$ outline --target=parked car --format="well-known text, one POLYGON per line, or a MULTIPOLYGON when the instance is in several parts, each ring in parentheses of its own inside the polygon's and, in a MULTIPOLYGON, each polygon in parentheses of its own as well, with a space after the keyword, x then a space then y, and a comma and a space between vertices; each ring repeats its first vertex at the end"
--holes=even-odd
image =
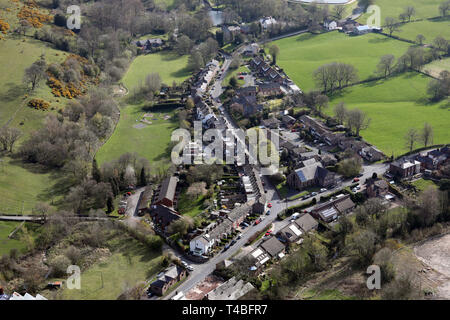
POLYGON ((230 248, 230 244, 229 244, 225 245, 225 246, 223 250, 224 251, 228 250, 230 248))
POLYGON ((268 203, 268 208, 272 208, 272 204, 270 203, 268 203))
POLYGON ((361 180, 359 178, 355 177, 353 180, 353 182, 358 182, 361 180))
POLYGON ((236 240, 232 240, 230 244, 230 246, 234 245, 237 241, 236 240))
POLYGON ((271 230, 270 230, 266 232, 265 235, 266 236, 270 236, 272 232, 271 230))
POLYGON ((266 215, 270 215, 271 211, 269 209, 266 213, 266 215))
POLYGON ((328 190, 325 188, 321 188, 320 191, 320 193, 326 192, 328 190))
POLYGON ((241 234, 239 234, 236 239, 238 240, 241 239, 241 234))
POLYGON ((194 268, 190 265, 189 264, 186 268, 190 271, 194 271, 194 268))
POLYGON ((317 195, 319 193, 315 192, 312 192, 311 195, 313 197, 317 195))
POLYGON ((184 261, 181 261, 181 264, 185 267, 189 266, 187 265, 189 264, 184 261))

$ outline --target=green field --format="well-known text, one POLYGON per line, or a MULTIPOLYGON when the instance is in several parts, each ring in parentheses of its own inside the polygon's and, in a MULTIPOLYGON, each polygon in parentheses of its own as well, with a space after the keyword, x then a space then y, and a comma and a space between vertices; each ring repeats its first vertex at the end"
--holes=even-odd
MULTIPOLYGON (((165 167, 169 164, 170 154, 168 148, 172 131, 178 127, 178 122, 174 120, 175 114, 173 109, 158 109, 146 108, 146 103, 126 104, 121 109, 121 117, 116 129, 108 141, 101 147, 96 156, 100 164, 117 158, 121 155, 127 152, 137 152, 140 156, 145 157, 154 165, 158 167, 165 167), (147 118, 152 124, 144 124, 145 127, 138 129, 133 126, 144 123, 140 122, 145 113, 150 113, 154 116, 147 118), (171 117, 168 120, 164 119, 165 114, 171 117)), ((187 56, 179 57, 172 53, 156 53, 137 57, 133 62, 122 80, 125 86, 131 90, 138 85, 141 80, 144 81, 146 75, 155 72, 159 73, 163 82, 171 85, 174 80, 179 83, 190 77, 190 72, 186 69, 187 60, 187 56)), ((124 103, 127 97, 124 97, 124 103)))
POLYGON ((27 234, 31 236, 30 239, 32 239, 35 234, 34 230, 38 225, 33 226, 27 223, 23 225, 12 239, 8 238, 9 234, 17 228, 22 222, 0 221, 0 256, 5 254, 9 254, 11 249, 16 249, 22 254, 27 251, 27 246, 23 236, 24 234, 22 230, 26 230, 27 234))
MULTIPOLYGON (((24 134, 16 145, 16 149, 31 131, 38 129, 42 124, 46 116, 50 111, 39 111, 26 106, 26 90, 22 82, 24 71, 44 53, 47 62, 61 62, 67 54, 51 48, 44 43, 33 39, 19 40, 8 38, 0 42, 0 60, 8 63, 0 63, 0 102, 0 127, 7 124, 14 127, 18 127, 24 134)), ((51 174, 42 171, 39 167, 22 163, 9 158, 4 154, 0 154, 0 158, 3 160, 0 166, 0 191, 2 195, 1 203, 3 212, 10 213, 21 213, 23 208, 24 213, 29 214, 37 201, 47 201, 52 198, 50 189, 54 184, 51 174)), ((60 103, 56 102, 57 98, 53 96, 44 82, 34 91, 33 96, 47 100, 57 109, 62 107, 66 100, 60 98, 60 103)))
POLYGON ((426 44, 432 44, 434 39, 438 36, 444 37, 445 39, 450 40, 450 20, 448 17, 447 19, 433 20, 426 20, 408 23, 402 25, 399 32, 395 32, 393 35, 406 39, 410 40, 415 41, 418 34, 422 34, 426 38, 424 42, 426 44))
MULTIPOLYGON (((409 128, 423 129, 424 122, 430 123, 434 130, 434 144, 450 143, 450 110, 445 102, 432 104, 427 101, 426 89, 431 78, 415 73, 408 73, 387 80, 368 83, 348 88, 330 100, 330 106, 334 107, 339 102, 345 102, 350 109, 357 107, 366 112, 372 120, 369 128, 361 132, 364 139, 378 147, 388 156, 399 155, 408 151, 404 142, 404 136, 409 128)), ((329 115, 333 115, 333 107, 326 110, 329 115)), ((416 147, 422 147, 419 143, 416 147)))
POLYGON ((139 85, 140 81, 144 82, 145 78, 148 74, 157 72, 160 75, 162 82, 168 85, 172 85, 173 81, 180 83, 187 79, 191 74, 187 66, 188 56, 186 55, 181 57, 173 53, 165 52, 151 54, 138 56, 133 62, 122 80, 125 86, 130 90, 139 85))
MULTIPOLYGON (((403 12, 405 7, 409 6, 413 6, 415 8, 416 12, 414 19, 419 19, 436 17, 440 15, 438 8, 443 1, 444 0, 413 0, 415 1, 407 0, 375 0, 375 5, 379 6, 381 10, 381 23, 383 24, 386 17, 392 17, 398 19, 398 16, 403 12)), ((357 20, 361 23, 365 23, 368 17, 367 13, 357 20)))
POLYGON ((446 59, 438 60, 434 61, 428 64, 423 67, 424 72, 428 73, 435 77, 438 77, 441 71, 446 70, 450 72, 450 58, 444 58, 446 59))
POLYGON ((434 182, 431 180, 420 179, 410 183, 413 185, 417 188, 419 192, 423 191, 429 187, 432 186, 430 187, 438 188, 438 187, 435 182, 434 182))
POLYGON ((159 167, 166 166, 170 159, 170 151, 167 149, 169 145, 172 131, 178 127, 178 122, 173 121, 175 115, 172 109, 153 111, 143 111, 143 104, 137 105, 127 105, 121 109, 121 117, 116 129, 105 145, 100 148, 96 156, 97 160, 100 164, 118 158, 123 154, 127 152, 137 152, 141 157, 145 157, 154 165, 159 167), (154 117, 148 119, 153 123, 139 129, 132 126, 141 124, 140 120, 145 113, 152 113, 154 117), (163 115, 168 115, 172 118, 168 120, 163 120, 163 115))
POLYGON ((313 73, 319 66, 333 62, 340 62, 353 64, 358 70, 360 80, 366 79, 373 74, 379 61, 380 57, 388 53, 398 57, 405 53, 409 46, 407 43, 376 34, 369 34, 362 36, 352 37, 336 31, 323 34, 315 35, 309 33, 283 39, 273 42, 280 47, 280 54, 276 62, 300 88, 305 91, 311 90, 315 88, 315 84, 313 78, 313 73))
POLYGON ((59 196, 55 191, 56 182, 54 174, 42 169, 38 166, 33 164, 26 164, 8 157, 2 157, 3 160, 0 164, 0 193, 2 194, 1 207, 0 211, 4 213, 21 214, 23 209, 23 214, 31 214, 31 210, 38 201, 47 202, 53 200, 58 200, 59 196))
POLYGON ((149 249, 136 241, 127 239, 113 253, 106 261, 96 263, 87 270, 81 274, 81 290, 72 290, 66 289, 61 293, 61 297, 65 300, 116 300, 122 292, 137 285, 144 280, 149 279, 158 272, 160 272, 162 256, 155 253, 149 252, 149 249))

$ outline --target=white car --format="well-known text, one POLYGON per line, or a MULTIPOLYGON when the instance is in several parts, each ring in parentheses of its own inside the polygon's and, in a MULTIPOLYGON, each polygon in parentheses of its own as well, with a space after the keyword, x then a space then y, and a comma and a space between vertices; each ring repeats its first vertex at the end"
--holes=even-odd
POLYGON ((190 271, 194 271, 194 269, 191 265, 187 265, 186 268, 190 271))
POLYGON ((184 261, 181 261, 181 264, 185 267, 189 266, 187 265, 189 264, 184 261))
POLYGON ((321 188, 320 191, 320 193, 326 192, 328 190, 325 188, 321 188))

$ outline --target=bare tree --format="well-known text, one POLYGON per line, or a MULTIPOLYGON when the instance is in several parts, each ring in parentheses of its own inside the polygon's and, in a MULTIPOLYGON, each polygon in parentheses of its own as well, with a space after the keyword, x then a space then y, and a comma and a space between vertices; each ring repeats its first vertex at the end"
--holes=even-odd
POLYGON ((383 74, 385 78, 391 74, 393 67, 395 59, 395 58, 392 54, 388 54, 381 57, 380 61, 377 66, 377 71, 381 74, 383 74))
POLYGON ((406 146, 409 150, 411 152, 414 148, 414 146, 418 140, 419 140, 420 136, 417 129, 413 128, 410 128, 404 137, 406 146))
POLYGON ((366 113, 359 109, 354 109, 347 112, 347 123, 349 128, 354 131, 355 135, 359 137, 360 131, 368 128, 370 124, 371 120, 372 119, 368 117, 366 113))
POLYGON ((423 45, 423 43, 425 40, 426 39, 424 35, 420 34, 418 34, 416 38, 416 42, 420 44, 421 45, 423 45))
POLYGON ((408 6, 407 8, 406 6, 404 13, 407 18, 408 18, 408 22, 410 22, 412 17, 416 14, 416 11, 414 7, 410 6, 408 6))
POLYGON ((391 17, 387 17, 385 20, 385 24, 384 27, 389 30, 389 35, 392 36, 393 32, 398 31, 399 31, 399 28, 398 23, 395 19, 391 17))
POLYGON ((442 3, 441 3, 439 7, 439 11, 444 18, 447 14, 447 10, 448 12, 450 9, 450 1, 446 1, 442 3))
POLYGON ((341 102, 337 104, 334 110, 335 117, 339 124, 343 124, 345 120, 347 112, 347 110, 345 104, 346 103, 341 102))
POLYGON ((334 16, 337 20, 341 20, 344 16, 346 8, 345 6, 341 5, 337 5, 336 7, 335 5, 333 12, 334 16))
POLYGON ((26 69, 24 74, 23 81, 27 86, 31 84, 31 90, 33 91, 46 76, 45 70, 46 68, 46 64, 45 60, 43 56, 41 56, 41 58, 33 63, 30 67, 26 69))
POLYGON ((425 122, 424 127, 421 133, 421 139, 424 144, 425 148, 426 147, 430 144, 433 143, 433 130, 432 126, 428 123, 426 123, 425 122))
POLYGON ((278 46, 276 45, 272 45, 271 47, 270 45, 269 52, 272 57, 272 60, 273 64, 276 64, 276 60, 280 52, 280 50, 278 46))
POLYGON ((22 133, 19 129, 15 128, 11 128, 6 126, 0 129, 0 143, 1 145, 3 150, 10 150, 8 151, 12 153, 14 145, 20 137, 21 137, 22 133))

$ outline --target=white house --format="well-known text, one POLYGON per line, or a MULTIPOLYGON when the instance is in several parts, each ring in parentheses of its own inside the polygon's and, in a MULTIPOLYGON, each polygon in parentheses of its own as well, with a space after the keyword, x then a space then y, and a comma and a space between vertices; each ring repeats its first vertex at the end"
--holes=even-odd
POLYGON ((338 26, 336 21, 332 21, 330 22, 326 22, 324 23, 324 27, 328 30, 335 30, 339 27, 338 26))
POLYGON ((211 239, 209 235, 205 234, 206 235, 201 235, 195 238, 190 241, 190 250, 192 254, 200 256, 208 253, 211 248, 214 244, 214 239, 211 239))
POLYGON ((277 23, 277 21, 272 17, 263 17, 265 18, 261 18, 259 21, 263 29, 265 30, 271 27, 277 23))

